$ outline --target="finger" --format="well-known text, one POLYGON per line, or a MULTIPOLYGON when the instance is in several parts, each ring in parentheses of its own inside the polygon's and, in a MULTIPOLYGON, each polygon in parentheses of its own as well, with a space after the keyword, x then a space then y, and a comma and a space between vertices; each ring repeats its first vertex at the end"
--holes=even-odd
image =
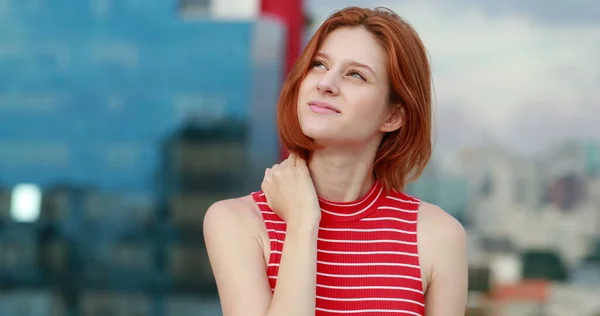
POLYGON ((270 177, 269 177, 271 172, 269 168, 266 168, 265 171, 265 175, 261 184, 261 188, 263 191, 268 190, 269 186, 269 185, 271 181, 270 177))
POLYGON ((268 207, 272 209, 271 199, 270 198, 268 185, 267 183, 263 183, 261 186, 261 188, 265 197, 267 204, 268 207))
POLYGON ((299 158, 297 155, 293 154, 291 154, 289 159, 291 160, 290 162, 293 167, 297 166, 297 162, 299 158))
POLYGON ((289 163, 289 157, 287 158, 280 162, 282 163, 278 164, 282 167, 286 167, 289 163))
POLYGON ((264 192, 266 185, 266 184, 268 180, 268 169, 265 169, 265 173, 263 179, 261 183, 261 188, 264 192))
POLYGON ((267 179, 272 179, 281 173, 281 165, 277 164, 276 164, 268 168, 267 177, 267 179))
POLYGON ((307 168, 307 165, 306 160, 302 159, 303 158, 298 157, 296 161, 296 166, 300 167, 307 168))
POLYGON ((283 165, 288 165, 290 164, 289 162, 293 159, 291 158, 295 155, 293 153, 289 153, 287 157, 280 163, 283 165))
POLYGON ((294 167, 295 165, 295 161, 297 157, 297 155, 293 153, 290 153, 288 156, 287 160, 286 158, 287 165, 294 167))

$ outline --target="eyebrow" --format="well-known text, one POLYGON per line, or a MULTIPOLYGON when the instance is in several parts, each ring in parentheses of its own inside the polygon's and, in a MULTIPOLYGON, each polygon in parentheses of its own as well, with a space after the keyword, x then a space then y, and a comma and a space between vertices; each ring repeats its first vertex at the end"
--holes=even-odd
MULTIPOLYGON (((375 76, 376 76, 376 74, 374 70, 370 67, 364 64, 351 60, 350 59, 349 65, 357 67, 364 68, 368 70, 375 76)), ((332 59, 325 53, 320 52, 316 56, 324 58, 330 60, 332 59)))

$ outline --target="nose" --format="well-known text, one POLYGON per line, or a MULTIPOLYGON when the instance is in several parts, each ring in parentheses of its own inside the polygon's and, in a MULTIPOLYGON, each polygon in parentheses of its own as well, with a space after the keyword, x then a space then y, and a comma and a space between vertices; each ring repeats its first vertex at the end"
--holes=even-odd
POLYGON ((339 86, 338 79, 336 76, 335 72, 330 70, 321 77, 317 83, 317 90, 324 94, 337 95, 339 92, 339 86))

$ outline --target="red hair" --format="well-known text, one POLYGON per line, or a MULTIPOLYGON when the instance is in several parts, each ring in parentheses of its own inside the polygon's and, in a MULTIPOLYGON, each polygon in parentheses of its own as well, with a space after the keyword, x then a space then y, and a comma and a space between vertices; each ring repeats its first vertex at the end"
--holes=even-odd
POLYGON ((389 101, 392 106, 402 107, 405 112, 403 125, 400 129, 386 134, 379 147, 374 164, 374 176, 388 189, 403 190, 407 182, 416 180, 423 171, 431 157, 432 149, 431 131, 432 109, 431 103, 432 95, 430 66, 426 50, 416 31, 405 21, 391 10, 383 8, 370 9, 355 7, 350 7, 333 13, 318 29, 297 61, 285 81, 278 102, 277 121, 280 140, 287 150, 309 160, 310 153, 319 148, 313 140, 305 135, 301 130, 296 111, 300 86, 307 73, 314 58, 326 37, 334 30, 343 27, 363 27, 375 37, 387 54, 386 62, 389 81, 389 101))

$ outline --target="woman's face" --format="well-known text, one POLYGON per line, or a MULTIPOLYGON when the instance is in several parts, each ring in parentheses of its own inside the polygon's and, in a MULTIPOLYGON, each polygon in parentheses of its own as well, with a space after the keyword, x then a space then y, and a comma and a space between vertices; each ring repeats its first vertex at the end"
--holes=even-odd
POLYGON ((314 139, 317 143, 327 146, 354 146, 361 145, 378 138, 385 132, 400 128, 399 115, 393 115, 388 101, 389 85, 386 63, 387 55, 373 35, 362 27, 349 28, 344 26, 329 34, 318 51, 308 72, 299 89, 297 113, 302 131, 307 136, 314 139))

